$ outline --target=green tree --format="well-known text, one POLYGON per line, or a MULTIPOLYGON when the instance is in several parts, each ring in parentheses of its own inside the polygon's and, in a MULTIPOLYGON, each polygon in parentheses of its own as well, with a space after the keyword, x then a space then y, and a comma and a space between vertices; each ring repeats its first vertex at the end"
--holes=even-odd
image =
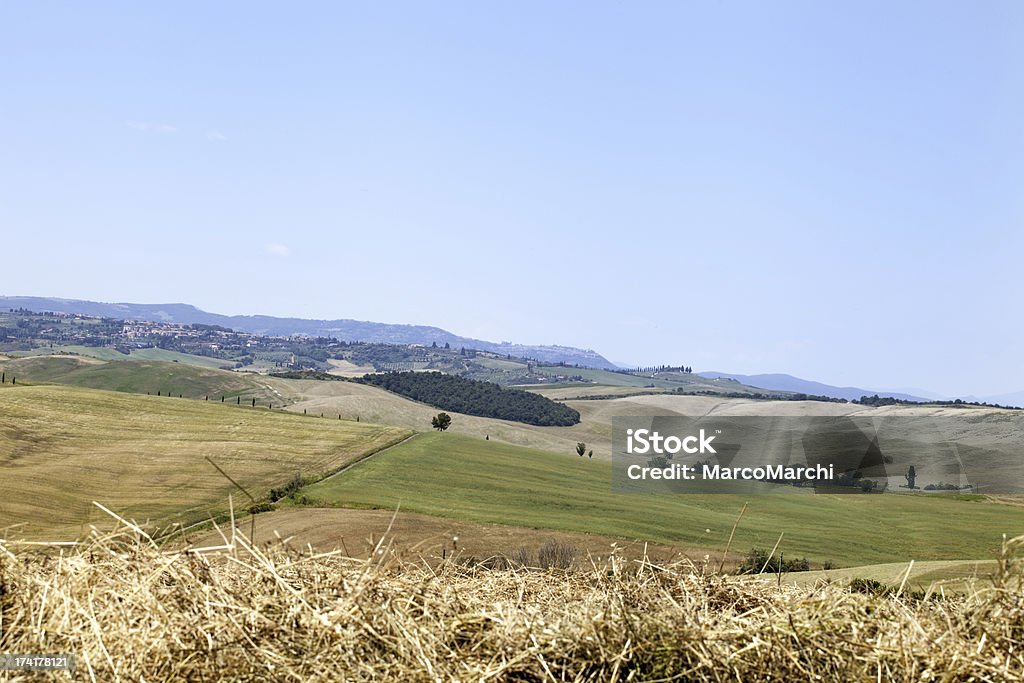
POLYGON ((431 424, 433 428, 441 432, 442 432, 448 429, 451 423, 452 419, 446 412, 441 412, 432 418, 431 424))
POLYGON ((906 475, 904 475, 907 482, 907 488, 912 489, 918 488, 915 486, 916 476, 916 470, 914 465, 910 465, 908 471, 906 475))

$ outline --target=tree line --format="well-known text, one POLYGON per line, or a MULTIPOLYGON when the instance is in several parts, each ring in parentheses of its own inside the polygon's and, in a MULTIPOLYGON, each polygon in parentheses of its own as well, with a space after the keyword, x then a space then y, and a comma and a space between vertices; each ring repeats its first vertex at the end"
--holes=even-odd
POLYGON ((520 390, 503 388, 499 385, 436 372, 391 372, 379 374, 368 374, 355 381, 379 387, 441 409, 477 416, 515 421, 538 426, 568 426, 580 422, 579 412, 567 406, 540 395, 520 390))
POLYGON ((933 405, 953 407, 985 407, 1014 410, 1020 410, 1022 407, 1002 404, 974 401, 965 401, 958 398, 954 400, 937 400, 917 401, 886 396, 881 397, 877 394, 871 396, 862 396, 859 400, 855 399, 851 403, 875 407, 898 405, 933 405))

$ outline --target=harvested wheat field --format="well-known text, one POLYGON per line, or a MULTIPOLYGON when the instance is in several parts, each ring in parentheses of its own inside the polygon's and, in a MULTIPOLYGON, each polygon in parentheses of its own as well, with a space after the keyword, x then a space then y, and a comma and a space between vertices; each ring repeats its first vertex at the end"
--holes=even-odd
MULTIPOLYGON (((655 563, 684 559, 699 560, 710 551, 705 548, 671 546, 612 536, 493 524, 476 523, 412 513, 377 510, 326 508, 299 508, 281 510, 257 515, 254 526, 254 537, 257 545, 282 542, 295 547, 320 552, 341 549, 348 557, 369 558, 382 538, 386 538, 391 552, 405 559, 435 563, 455 555, 458 561, 500 562, 499 558, 535 554, 540 547, 556 545, 565 550, 572 564, 587 564, 590 558, 603 558, 614 550, 629 558, 646 557, 655 563)), ((193 546, 212 545, 220 539, 217 531, 205 530, 191 534, 187 540, 193 546)), ((737 553, 729 553, 727 566, 736 566, 742 558, 737 553)), ((246 534, 250 533, 249 520, 238 522, 246 534)))
MULTIPOLYGON (((1024 536, 1005 544, 991 587, 962 596, 857 593, 842 585, 778 586, 715 574, 713 567, 685 563, 667 566, 615 557, 586 568, 543 571, 522 566, 495 570, 451 562, 435 567, 398 561, 383 543, 372 561, 346 558, 338 554, 303 555, 282 547, 265 551, 250 546, 241 534, 226 533, 221 547, 192 552, 163 550, 140 531, 90 537, 88 541, 60 553, 16 553, 0 545, 0 652, 68 652, 78 657, 74 680, 117 681, 479 681, 696 681, 895 680, 1015 681, 1024 678, 1024 597, 1020 569, 1012 557, 1024 546, 1024 536)), ((38 673, 11 680, 69 680, 70 673, 38 673)))

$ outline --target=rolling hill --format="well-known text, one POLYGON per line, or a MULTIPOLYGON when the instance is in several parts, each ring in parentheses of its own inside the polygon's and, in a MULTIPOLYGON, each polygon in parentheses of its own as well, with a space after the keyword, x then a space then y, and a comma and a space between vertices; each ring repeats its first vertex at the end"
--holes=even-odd
POLYGON ((407 437, 411 432, 402 428, 308 417, 283 412, 217 403, 58 386, 18 386, 0 385, 0 467, 4 474, 4 494, 0 499, 0 537, 67 539, 88 530, 87 524, 101 520, 106 528, 112 522, 92 504, 96 500, 126 517, 162 524, 199 522, 225 510, 230 494, 240 509, 248 504, 242 495, 204 459, 208 455, 256 497, 265 496, 270 488, 287 483, 296 473, 314 479, 407 437))
POLYGON ((733 549, 770 548, 784 532, 783 550, 787 556, 806 556, 819 564, 830 559, 842 565, 891 562, 912 558, 923 560, 982 559, 994 556, 1005 534, 1012 536, 1024 531, 1018 507, 957 497, 787 494, 757 496, 752 499, 730 495, 628 495, 611 493, 609 463, 450 434, 421 435, 339 475, 305 488, 306 495, 321 504, 401 510, 480 523, 495 523, 644 539, 675 546, 724 547, 737 513, 746 501, 750 505, 737 532, 733 549))
MULTIPOLYGON (((581 423, 566 427, 543 427, 456 414, 450 433, 426 433, 436 409, 375 387, 350 382, 266 377, 160 361, 112 361, 72 356, 12 358, 2 363, 27 379, 78 386, 0 386, 0 463, 22 486, 0 503, 0 526, 43 521, 45 528, 18 527, 18 534, 53 532, 75 536, 96 514, 90 503, 95 499, 135 518, 188 523, 222 510, 231 488, 201 457, 210 454, 258 496, 286 482, 296 470, 316 478, 418 431, 421 435, 347 471, 304 489, 304 494, 326 506, 394 509, 476 524, 500 524, 659 542, 677 548, 721 547, 743 499, 722 495, 631 496, 611 494, 608 467, 613 417, 625 415, 924 415, 957 421, 965 457, 975 457, 969 429, 1011 445, 1022 416, 1014 411, 894 406, 875 408, 845 403, 735 399, 667 393, 567 402, 580 413, 581 423), (288 406, 288 412, 138 393, 172 386, 196 400, 206 392, 267 392, 288 406), (572 456, 577 440, 596 450, 594 459, 572 456)), ((733 550, 769 546, 785 531, 784 551, 848 565, 914 559, 969 560, 990 557, 1002 534, 1020 534, 1019 506, 988 500, 916 495, 834 496, 789 494, 754 498, 733 550)), ((1020 474, 1003 463, 1007 476, 1020 474)))
POLYGON ((284 398, 260 376, 252 373, 240 373, 174 361, 126 360, 114 360, 106 361, 87 356, 47 355, 0 360, 0 368, 9 375, 14 375, 24 382, 62 384, 86 388, 154 395, 158 393, 191 398, 208 398, 217 402, 222 396, 228 399, 241 398, 248 402, 255 398, 262 407, 269 403, 284 404, 284 398))

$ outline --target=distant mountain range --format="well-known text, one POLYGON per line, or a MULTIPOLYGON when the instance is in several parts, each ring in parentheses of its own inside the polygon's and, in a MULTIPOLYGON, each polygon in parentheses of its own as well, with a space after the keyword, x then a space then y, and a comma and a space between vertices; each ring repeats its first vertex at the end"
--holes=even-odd
POLYGON ((979 400, 1001 405, 1008 406, 1024 406, 1024 391, 1006 393, 982 397, 978 399, 972 396, 964 397, 964 400, 979 400))
POLYGON ((0 296, 0 307, 79 314, 100 317, 186 324, 200 324, 217 325, 238 331, 270 336, 304 335, 336 338, 340 340, 396 344, 444 344, 533 359, 548 363, 564 363, 612 370, 618 367, 595 351, 555 345, 529 345, 509 343, 498 343, 459 336, 437 327, 369 322, 348 319, 322 320, 265 316, 230 316, 206 312, 191 305, 178 303, 166 304, 105 303, 70 299, 37 297, 0 296))
POLYGON ((872 396, 876 394, 880 396, 912 401, 927 401, 927 398, 904 393, 872 390, 853 387, 838 387, 814 381, 802 379, 786 374, 765 374, 747 375, 717 372, 700 372, 699 375, 709 378, 727 378, 736 380, 747 385, 771 390, 786 391, 839 398, 850 400, 859 399, 864 396, 872 396))
MULTIPOLYGON (((23 308, 35 311, 50 311, 122 319, 144 320, 173 323, 217 325, 243 332, 272 336, 302 335, 332 337, 340 340, 395 344, 446 344, 546 362, 615 370, 620 367, 595 351, 556 345, 533 345, 493 342, 460 336, 434 326, 380 323, 347 319, 324 320, 265 316, 230 316, 207 312, 190 305, 181 303, 161 304, 107 303, 70 299, 42 297, 0 296, 0 308, 23 308)), ((850 387, 839 387, 780 373, 747 375, 723 372, 708 371, 697 373, 706 378, 730 378, 746 385, 770 390, 796 392, 852 400, 874 395, 913 401, 925 401, 941 397, 922 390, 920 394, 850 387)), ((1008 405, 1024 405, 1024 391, 982 397, 964 396, 958 398, 1008 405)))
POLYGON ((960 396, 942 396, 926 390, 918 390, 917 394, 903 392, 853 387, 839 387, 796 377, 786 374, 764 374, 748 375, 708 371, 696 373, 704 377, 711 378, 724 377, 734 379, 744 384, 765 389, 820 395, 850 400, 859 399, 863 396, 871 396, 890 397, 903 400, 925 402, 932 400, 951 400, 959 398, 965 401, 982 402, 1005 406, 1024 406, 1024 391, 1014 392, 996 395, 976 396, 972 395, 960 396))

